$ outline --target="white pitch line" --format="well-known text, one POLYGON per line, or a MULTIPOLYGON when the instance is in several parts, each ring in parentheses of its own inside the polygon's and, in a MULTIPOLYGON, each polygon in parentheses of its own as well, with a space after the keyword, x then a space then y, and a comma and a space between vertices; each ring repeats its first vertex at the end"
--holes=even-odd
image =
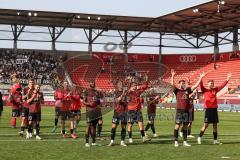
MULTIPOLYGON (((27 141, 27 139, 17 140, 10 139, 4 140, 0 140, 0 142, 30 142, 28 141, 33 142, 81 142, 86 138, 80 138, 74 139, 74 140, 69 138, 67 139, 49 139, 35 140, 34 137, 32 139, 28 139, 27 141)), ((155 138, 153 139, 149 142, 151 145, 151 141, 173 141, 173 139, 169 138, 155 138)), ((221 141, 225 142, 230 141, 230 142, 235 141, 240 141, 240 139, 218 139, 221 141)), ((141 143, 140 139, 135 139, 135 142, 140 143, 141 143)), ((211 139, 205 139, 202 141, 214 141, 211 139)), ((192 138, 191 140, 193 140, 192 138)), ((104 141, 106 141, 105 139, 104 141)), ((101 142, 100 140, 99 142, 101 142)), ((161 144, 160 142, 159 144, 161 144)))

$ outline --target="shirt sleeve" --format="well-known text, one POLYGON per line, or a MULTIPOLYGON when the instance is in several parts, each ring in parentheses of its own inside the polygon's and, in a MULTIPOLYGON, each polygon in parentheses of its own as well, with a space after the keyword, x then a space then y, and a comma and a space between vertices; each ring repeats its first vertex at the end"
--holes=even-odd
POLYGON ((174 86, 173 89, 173 93, 176 95, 179 90, 178 88, 174 86))
POLYGON ((216 86, 216 91, 219 92, 221 90, 227 85, 228 81, 225 81, 223 84, 217 87, 216 86))
POLYGON ((206 89, 203 85, 203 81, 200 82, 200 87, 203 94, 206 90, 206 89))
POLYGON ((193 90, 192 92, 191 87, 188 87, 187 90, 188 94, 194 93, 193 92, 193 90))

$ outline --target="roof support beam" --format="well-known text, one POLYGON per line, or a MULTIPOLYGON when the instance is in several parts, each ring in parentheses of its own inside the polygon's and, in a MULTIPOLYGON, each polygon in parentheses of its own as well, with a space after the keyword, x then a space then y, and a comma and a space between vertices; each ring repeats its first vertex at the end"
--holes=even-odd
POLYGON ((191 42, 186 38, 179 34, 176 34, 176 35, 189 44, 195 48, 198 48, 196 45, 191 42))
POLYGON ((234 52, 239 51, 239 47, 238 40, 239 36, 237 35, 239 35, 238 32, 238 26, 234 27, 233 28, 233 46, 232 47, 234 52))
POLYGON ((13 35, 13 48, 16 49, 17 49, 17 42, 20 35, 23 31, 25 27, 25 25, 21 25, 13 24, 15 25, 11 25, 11 27, 13 35))
POLYGON ((214 38, 214 62, 216 62, 217 54, 219 54, 219 44, 218 37, 219 39, 218 31, 215 31, 214 38))

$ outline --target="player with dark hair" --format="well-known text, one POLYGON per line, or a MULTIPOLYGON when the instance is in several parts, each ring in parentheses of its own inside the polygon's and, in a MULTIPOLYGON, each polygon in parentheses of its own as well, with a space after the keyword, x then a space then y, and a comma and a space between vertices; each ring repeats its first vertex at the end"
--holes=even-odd
POLYGON ((148 78, 149 77, 145 76, 145 83, 146 84, 138 85, 136 81, 132 81, 131 84, 130 88, 128 92, 129 99, 128 106, 128 129, 129 143, 133 143, 132 134, 132 127, 134 123, 136 123, 138 124, 142 139, 143 142, 147 142, 151 140, 146 136, 144 129, 143 118, 141 110, 142 103, 141 99, 141 95, 145 90, 149 88, 148 83, 148 78))
POLYGON ((96 127, 100 117, 102 116, 100 112, 99 113, 99 108, 101 104, 100 100, 101 96, 101 94, 95 87, 95 80, 94 82, 93 80, 89 82, 90 86, 90 88, 84 91, 83 92, 83 103, 86 108, 86 117, 87 123, 85 135, 85 147, 90 147, 89 142, 89 138, 91 135, 92 141, 92 146, 96 146, 96 127))
POLYGON ((148 121, 147 125, 145 129, 145 132, 147 132, 150 127, 153 133, 153 137, 157 137, 157 135, 155 129, 154 122, 156 114, 156 105, 158 104, 159 100, 160 97, 155 95, 154 94, 153 90, 149 91, 151 92, 147 97, 147 109, 148 121))
POLYGON ((112 120, 111 138, 111 140, 108 146, 113 146, 114 144, 114 143, 116 132, 117 127, 120 121, 121 121, 121 129, 122 127, 121 134, 121 140, 120 145, 125 147, 126 146, 127 146, 124 141, 125 141, 126 134, 127 116, 127 95, 126 97, 127 91, 125 87, 124 89, 123 82, 119 80, 116 85, 116 89, 114 92, 115 98, 114 96, 115 101, 114 106, 114 114, 112 120))
POLYGON ((179 146, 178 139, 178 134, 180 126, 183 125, 183 146, 188 147, 192 146, 188 144, 187 141, 187 127, 189 123, 189 110, 191 106, 190 101, 189 95, 197 88, 200 83, 202 79, 206 74, 200 74, 200 77, 196 84, 191 87, 187 87, 185 82, 184 80, 180 80, 179 83, 179 87, 177 87, 175 86, 174 77, 176 73, 173 69, 171 72, 172 76, 172 78, 171 82, 173 86, 173 91, 176 97, 177 106, 176 107, 176 115, 174 133, 174 139, 175 141, 174 146, 177 147, 179 146))
MULTIPOLYGON (((191 107, 189 109, 189 123, 187 129, 187 137, 190 138, 194 138, 193 134, 192 136, 191 134, 192 124, 194 120, 194 100, 198 93, 196 92, 198 92, 196 88, 189 96, 190 100, 190 105, 191 107)), ((181 129, 181 132, 179 133, 180 137, 183 137, 183 126, 181 129)))
POLYGON ((16 128, 16 118, 21 116, 20 115, 20 114, 22 106, 23 101, 22 100, 22 92, 21 94, 22 88, 20 84, 14 84, 11 89, 10 94, 8 98, 8 103, 9 101, 12 105, 12 118, 11 122, 12 128, 16 128))
POLYGON ((34 90, 34 81, 33 79, 29 79, 28 82, 28 87, 24 88, 23 91, 23 105, 21 115, 22 118, 20 131, 19 134, 19 135, 23 136, 24 130, 24 129, 29 127, 27 127, 28 125, 29 108, 29 103, 28 105, 27 101, 30 97, 32 94, 34 90))
POLYGON ((72 99, 71 108, 70 106, 71 117, 75 118, 74 119, 74 133, 76 133, 77 127, 77 126, 79 123, 81 119, 81 110, 80 110, 82 105, 81 102, 81 93, 80 91, 75 84, 74 84, 72 88, 71 101, 72 99))
POLYGON ((64 81, 62 91, 61 89, 59 96, 58 94, 58 99, 62 101, 60 101, 61 105, 60 111, 61 119, 61 132, 63 136, 63 138, 66 138, 65 123, 65 121, 69 119, 70 121, 70 134, 71 138, 75 139, 76 137, 74 133, 74 117, 71 113, 70 110, 72 99, 71 100, 72 95, 72 91, 70 90, 69 85, 67 81, 64 81))
POLYGON ((203 82, 201 81, 200 85, 201 89, 204 99, 204 105, 205 113, 204 124, 200 131, 200 132, 199 136, 197 140, 198 144, 201 144, 202 138, 206 129, 207 129, 209 124, 213 124, 213 137, 214 139, 213 144, 222 144, 217 141, 218 132, 217 128, 219 121, 217 107, 218 109, 217 100, 217 93, 224 88, 227 84, 231 77, 231 73, 229 73, 228 72, 226 81, 221 85, 217 87, 214 87, 214 82, 213 80, 209 80, 208 83, 208 88, 206 88, 203 86, 203 82))
POLYGON ((34 125, 36 129, 36 140, 41 140, 41 137, 39 136, 40 132, 40 128, 41 114, 41 104, 45 103, 44 102, 43 94, 44 93, 40 92, 40 85, 35 85, 34 88, 33 92, 30 94, 29 95, 30 97, 27 101, 27 102, 29 105, 29 113, 28 120, 29 122, 28 127, 28 131, 26 135, 26 139, 28 139, 32 138, 32 133, 34 125))

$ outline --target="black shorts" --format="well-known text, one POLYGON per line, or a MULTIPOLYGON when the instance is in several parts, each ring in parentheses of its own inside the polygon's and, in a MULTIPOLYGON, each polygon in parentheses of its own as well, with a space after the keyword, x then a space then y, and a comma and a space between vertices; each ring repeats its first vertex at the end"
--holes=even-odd
POLYGON ((112 119, 112 123, 118 125, 121 120, 121 124, 127 124, 127 113, 125 112, 120 113, 114 112, 113 118, 112 119))
POLYGON ((81 111, 79 110, 72 110, 70 111, 73 118, 74 117, 81 115, 81 111))
POLYGON ((183 124, 181 123, 185 124, 189 123, 190 120, 189 111, 185 110, 176 110, 176 114, 175 121, 176 124, 183 124))
POLYGON ((23 107, 21 111, 21 117, 25 117, 28 118, 29 114, 29 108, 23 107))
POLYGON ((68 120, 71 118, 75 118, 74 117, 71 113, 70 111, 61 111, 61 120, 65 120, 63 121, 68 120))
POLYGON ((90 125, 88 126, 96 126, 98 124, 98 120, 100 119, 94 119, 96 120, 92 120, 88 121, 87 119, 87 123, 90 125))
POLYGON ((60 107, 55 107, 55 119, 57 119, 61 116, 61 112, 60 107))
POLYGON ((97 120, 98 122, 98 120, 102 120, 102 116, 101 112, 98 111, 100 110, 96 110, 94 109, 92 110, 87 110, 86 114, 86 118, 87 122, 89 122, 97 120))
POLYGON ((12 109, 12 117, 20 117, 20 110, 18 109, 12 109))
POLYGON ((36 121, 34 122, 38 121, 41 121, 41 113, 39 112, 35 113, 29 113, 28 120, 31 121, 36 121))
POLYGON ((156 113, 148 113, 148 121, 154 121, 156 116, 156 113))
POLYGON ((137 110, 132 110, 128 111, 127 115, 128 119, 128 123, 132 123, 133 124, 134 123, 143 122, 143 119, 142 112, 137 110))
POLYGON ((205 115, 204 122, 207 123, 219 123, 218 112, 217 108, 208 108, 210 109, 205 109, 205 115))
POLYGON ((193 110, 189 112, 189 122, 193 122, 194 120, 194 110, 193 110))

